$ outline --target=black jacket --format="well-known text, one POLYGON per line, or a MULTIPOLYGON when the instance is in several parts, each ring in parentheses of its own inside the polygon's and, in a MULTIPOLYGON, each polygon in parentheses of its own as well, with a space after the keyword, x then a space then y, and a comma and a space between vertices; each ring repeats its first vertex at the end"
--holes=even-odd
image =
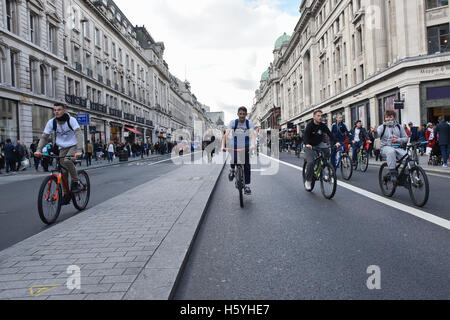
POLYGON ((447 122, 440 122, 436 128, 436 132, 439 136, 439 145, 449 145, 450 143, 450 124, 447 122))
MULTIPOLYGON (((360 142, 361 142, 365 144, 367 138, 368 140, 369 138, 368 134, 366 130, 367 129, 362 128, 361 127, 359 136, 360 142)), ((351 130, 351 134, 354 138, 355 136, 356 126, 351 130)))
POLYGON ((303 137, 305 146, 306 145, 310 145, 314 147, 325 141, 325 137, 327 134, 330 138, 330 140, 334 145, 336 142, 336 140, 329 129, 328 126, 323 123, 316 125, 313 120, 308 123, 308 124, 305 130, 304 137, 303 137))

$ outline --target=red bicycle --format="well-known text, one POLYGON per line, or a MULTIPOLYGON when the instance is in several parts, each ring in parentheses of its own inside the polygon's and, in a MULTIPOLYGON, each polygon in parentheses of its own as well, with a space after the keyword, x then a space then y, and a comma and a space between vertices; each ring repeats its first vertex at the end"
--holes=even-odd
POLYGON ((75 157, 63 157, 49 156, 49 157, 57 160, 57 166, 55 170, 52 170, 51 175, 45 178, 40 188, 38 202, 38 209, 41 220, 48 225, 54 224, 58 219, 62 206, 69 205, 72 201, 75 208, 79 211, 84 211, 89 202, 90 196, 90 180, 88 174, 84 171, 79 171, 78 174, 81 187, 81 191, 77 193, 72 193, 69 187, 69 183, 64 176, 63 169, 60 164, 60 159, 69 159, 73 161, 75 157))

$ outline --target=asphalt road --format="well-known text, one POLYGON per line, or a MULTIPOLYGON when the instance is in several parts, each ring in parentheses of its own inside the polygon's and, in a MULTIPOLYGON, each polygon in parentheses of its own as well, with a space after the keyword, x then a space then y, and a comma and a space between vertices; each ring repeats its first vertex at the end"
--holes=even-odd
MULTIPOLYGON (((450 299, 450 234, 448 229, 412 215, 382 201, 377 201, 339 186, 334 200, 325 200, 317 186, 313 194, 305 192, 301 179, 301 171, 281 163, 278 174, 271 176, 263 176, 253 171, 252 196, 245 199, 246 208, 240 209, 237 191, 227 178, 228 170, 223 172, 173 298, 182 300, 249 299, 295 300, 300 299, 450 299), (369 290, 366 283, 372 274, 368 272, 369 266, 379 266, 381 290, 369 290)), ((431 190, 430 201, 423 211, 450 221, 449 196, 450 179, 430 176, 431 190)), ((380 195, 377 177, 379 168, 372 166, 366 174, 356 172, 349 184, 380 195)), ((407 190, 398 190, 393 200, 412 207, 407 190)), ((283 154, 280 160, 301 166, 300 160, 290 155, 283 154)))
MULTIPOLYGON (((4 184, 0 184, 0 251, 7 248, 48 228, 40 219, 37 210, 37 201, 39 189, 43 180, 43 176, 31 179, 4 184)), ((170 161, 158 163, 162 159, 158 158, 156 160, 123 164, 110 167, 100 168, 87 171, 91 181, 91 196, 88 209, 105 201, 114 197, 176 169, 176 166, 170 161)), ((72 205, 63 207, 58 223, 70 218, 79 213, 72 205)))

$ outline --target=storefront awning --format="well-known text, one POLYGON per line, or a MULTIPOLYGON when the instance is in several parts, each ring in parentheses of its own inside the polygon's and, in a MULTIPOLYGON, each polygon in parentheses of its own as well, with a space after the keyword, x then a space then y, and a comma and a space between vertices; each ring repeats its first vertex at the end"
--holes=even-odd
POLYGON ((129 131, 138 135, 142 135, 144 134, 132 128, 126 127, 124 128, 129 131))

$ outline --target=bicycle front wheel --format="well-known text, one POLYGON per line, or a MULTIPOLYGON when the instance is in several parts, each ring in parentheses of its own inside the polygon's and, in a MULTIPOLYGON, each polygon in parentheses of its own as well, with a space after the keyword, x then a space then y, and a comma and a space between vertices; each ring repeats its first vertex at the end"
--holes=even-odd
POLYGON ((77 210, 82 211, 86 208, 89 202, 90 198, 90 180, 88 174, 84 171, 80 171, 78 174, 80 183, 82 188, 82 191, 76 194, 72 193, 72 199, 74 206, 77 210))
POLYGON ((321 187, 322 193, 325 198, 329 200, 333 198, 336 192, 337 188, 337 178, 335 169, 329 164, 326 164, 323 168, 321 174, 320 180, 321 182, 321 187))
POLYGON ((369 158, 368 154, 364 152, 361 157, 360 166, 361 172, 367 172, 369 165, 369 158))
POLYGON ((238 167, 237 172, 236 178, 237 180, 237 186, 239 193, 240 208, 244 208, 244 200, 243 196, 244 182, 243 172, 242 168, 238 167))
POLYGON ((348 155, 344 155, 341 160, 341 165, 340 165, 342 177, 346 180, 348 181, 351 179, 353 172, 353 167, 352 162, 349 156, 348 155))
POLYGON ((424 170, 420 167, 414 167, 410 172, 408 184, 408 189, 412 200, 415 205, 419 207, 423 207, 428 202, 430 189, 429 188, 429 182, 426 174, 424 170))
POLYGON ((61 210, 62 202, 62 191, 61 186, 58 182, 58 179, 54 176, 48 176, 43 182, 40 188, 38 200, 38 210, 40 218, 42 222, 48 225, 54 224, 58 218, 61 210))

